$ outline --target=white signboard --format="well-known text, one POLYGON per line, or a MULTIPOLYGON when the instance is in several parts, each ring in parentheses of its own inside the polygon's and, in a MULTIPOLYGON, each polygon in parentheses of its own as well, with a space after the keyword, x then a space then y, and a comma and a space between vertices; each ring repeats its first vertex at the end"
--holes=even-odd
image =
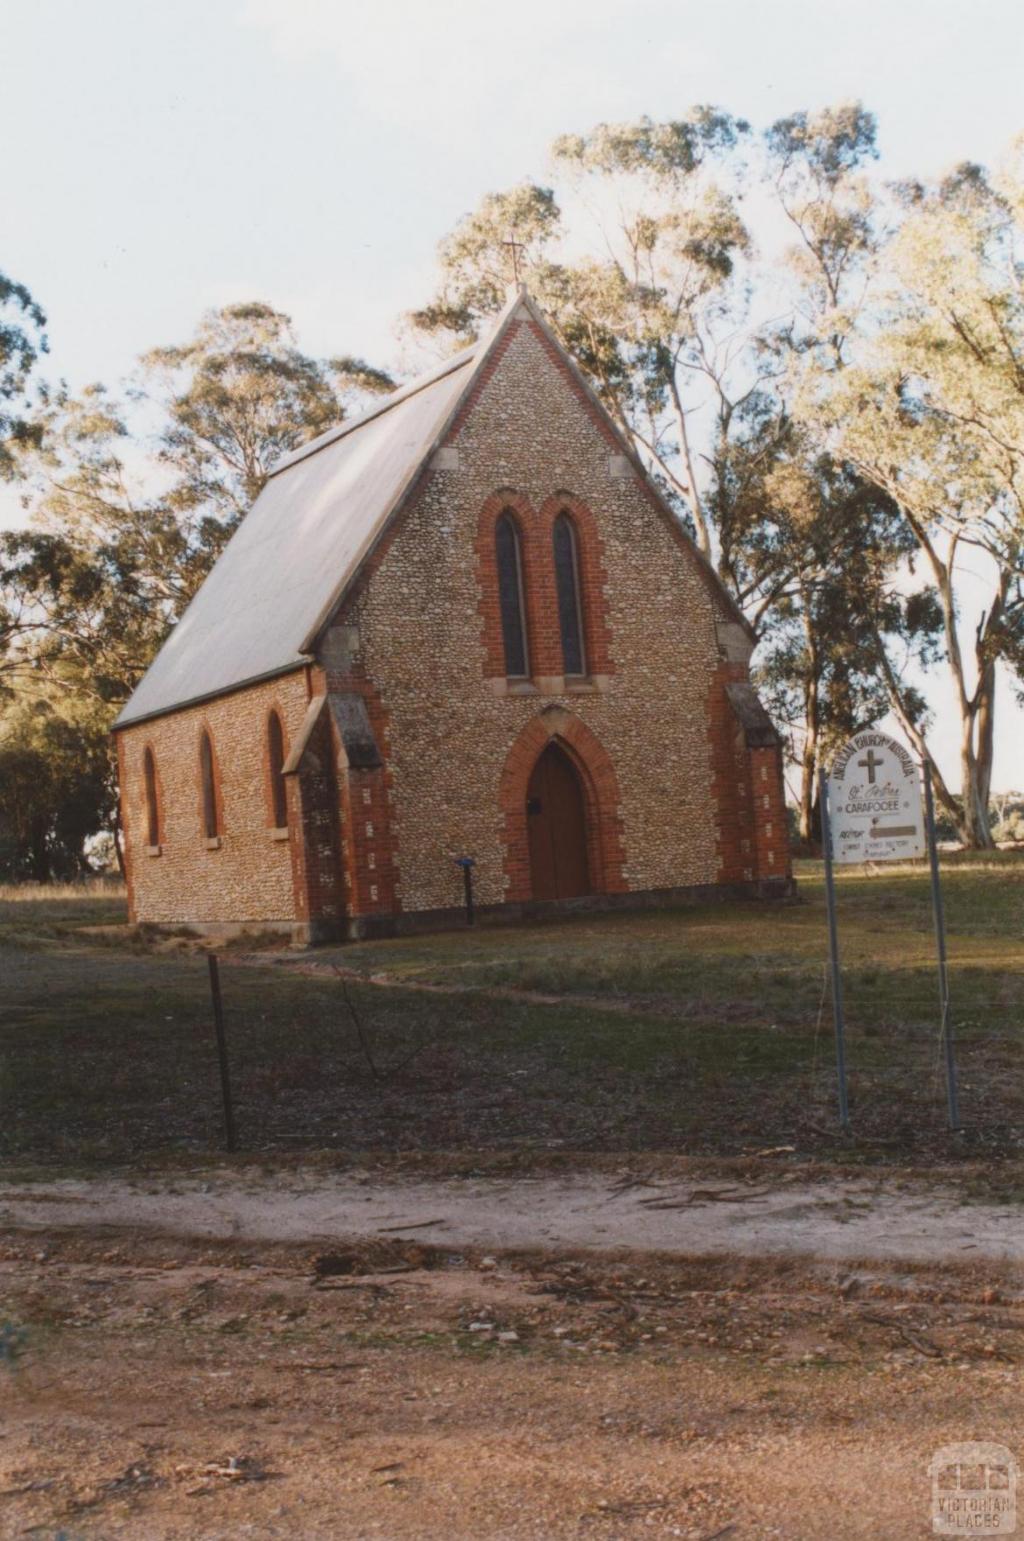
POLYGON ((833 861, 840 863, 896 860, 922 856, 926 851, 920 766, 901 744, 884 734, 871 730, 859 733, 847 743, 834 760, 828 779, 833 861))

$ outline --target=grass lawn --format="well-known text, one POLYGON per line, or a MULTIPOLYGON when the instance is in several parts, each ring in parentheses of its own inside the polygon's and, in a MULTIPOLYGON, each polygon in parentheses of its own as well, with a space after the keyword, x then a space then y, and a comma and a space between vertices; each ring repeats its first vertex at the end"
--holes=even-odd
MULTIPOLYGON (((667 1152, 721 1158, 792 1145, 796 1159, 926 1162, 1020 1157, 1024 1140, 1021 1033, 1024 1016, 1024 858, 1014 853, 945 862, 945 892, 965 1134, 946 1133, 928 874, 920 868, 855 871, 840 880, 840 931, 847 1002, 852 1138, 837 1138, 822 873, 819 864, 802 864, 797 902, 706 905, 361 944, 311 953, 316 972, 298 972, 290 955, 255 963, 233 954, 222 968, 241 1143, 246 1151, 510 1155, 518 1161, 565 1152, 667 1152), (363 976, 342 989, 330 962, 363 976)), ((220 1140, 218 1096, 205 959, 194 952, 161 952, 131 938, 100 939, 81 930, 124 919, 123 900, 114 892, 0 890, 0 1157, 9 1163, 78 1166, 207 1154, 220 1140)))

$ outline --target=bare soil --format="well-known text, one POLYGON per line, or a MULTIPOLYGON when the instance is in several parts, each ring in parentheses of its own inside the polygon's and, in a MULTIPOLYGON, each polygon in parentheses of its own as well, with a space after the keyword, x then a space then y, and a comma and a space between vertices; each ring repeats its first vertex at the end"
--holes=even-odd
POLYGON ((928 1457, 940 1443, 981 1436, 1016 1446, 1020 1425, 1019 1363, 1024 1352, 1020 1275, 1002 1266, 851 1270, 790 1260, 694 1260, 553 1253, 493 1260, 389 1237, 330 1250, 161 1238, 141 1233, 112 1240, 55 1231, 49 1238, 11 1234, 0 1247, 0 1287, 7 1315, 26 1324, 27 1337, 0 1375, 0 1535, 78 1538, 362 1538, 538 1538, 874 1538, 930 1535, 928 1457))
POLYGON ((206 1177, 7 1185, 0 1205, 0 1537, 206 1539, 252 1537, 559 1541, 559 1537, 844 1538, 930 1535, 929 1456, 941 1444, 980 1437, 1017 1447, 1022 1409, 1018 1366, 1024 1358, 1024 1245, 1014 1209, 957 1203, 953 1194, 851 1181, 820 1185, 618 1175, 503 1181, 210 1172, 206 1177))

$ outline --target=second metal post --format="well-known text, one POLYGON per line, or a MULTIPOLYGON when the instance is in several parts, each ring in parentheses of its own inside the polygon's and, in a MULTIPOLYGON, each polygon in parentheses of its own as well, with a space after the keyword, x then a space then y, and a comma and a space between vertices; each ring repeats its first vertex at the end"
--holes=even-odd
POLYGON ((819 792, 829 937, 830 965, 836 1052, 839 1109, 841 1126, 845 1132, 849 1128, 849 1120, 845 1052, 845 1028, 842 983, 839 956, 835 889, 833 867, 831 822, 829 817, 827 776, 823 768, 819 770, 819 792))

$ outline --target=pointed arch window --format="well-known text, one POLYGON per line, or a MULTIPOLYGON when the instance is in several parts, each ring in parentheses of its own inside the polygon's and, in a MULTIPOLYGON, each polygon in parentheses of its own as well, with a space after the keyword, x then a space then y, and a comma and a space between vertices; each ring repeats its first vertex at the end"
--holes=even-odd
POLYGON ((529 658, 525 619, 525 606, 521 542, 518 527, 511 513, 506 510, 498 519, 495 533, 499 596, 506 674, 509 678, 526 678, 529 673, 529 658))
POLYGON ((267 731, 267 742, 271 793, 274 824, 275 828, 283 830, 287 827, 288 820, 286 786, 283 771, 285 760, 284 734, 280 717, 276 710, 271 710, 268 718, 267 731))
POLYGON ((200 769, 202 792, 202 806, 204 833, 208 840, 217 839, 221 832, 220 827, 216 780, 216 770, 212 743, 209 732, 204 729, 200 742, 200 769))
POLYGON ((587 665, 583 625, 583 612, 579 565, 578 540, 574 522, 564 510, 555 520, 553 528, 553 550, 562 655, 565 676, 586 676, 587 665))
POLYGON ((155 759, 152 749, 147 746, 144 753, 143 768, 146 815, 147 845, 153 848, 160 846, 160 824, 155 759))

